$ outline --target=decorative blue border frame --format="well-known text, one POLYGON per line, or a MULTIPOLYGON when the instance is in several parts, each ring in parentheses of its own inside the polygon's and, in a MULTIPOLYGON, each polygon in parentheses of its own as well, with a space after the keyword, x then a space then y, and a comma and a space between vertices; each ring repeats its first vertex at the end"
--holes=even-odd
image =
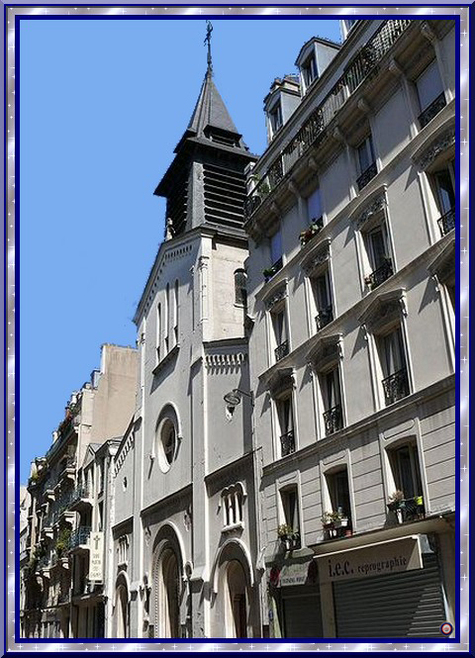
MULTIPOLYGON (((86 642, 74 639, 19 639, 19 579, 14 576, 19 573, 19 510, 15 504, 19 497, 19 481, 12 482, 8 478, 8 470, 12 469, 19 456, 19 420, 10 417, 15 398, 19 403, 19 349, 9 352, 8 329, 5 323, 4 350, 7 358, 4 374, 5 464, 7 468, 4 489, 7 512, 4 519, 4 570, 6 586, 4 598, 4 654, 18 651, 28 656, 30 652, 21 650, 32 644, 35 652, 61 651, 69 648, 81 651, 98 651, 109 656, 108 650, 127 649, 131 651, 172 651, 176 654, 179 647, 185 647, 187 651, 252 651, 262 649, 266 651, 295 651, 310 653, 317 651, 336 653, 352 651, 400 651, 412 655, 408 648, 419 652, 450 650, 452 654, 459 655, 459 651, 452 651, 452 647, 461 650, 460 655, 470 652, 470 644, 461 640, 468 639, 469 625, 468 618, 469 609, 465 611, 467 620, 464 628, 461 617, 462 593, 465 588, 461 585, 458 600, 456 637, 426 640, 422 639, 369 639, 362 642, 361 638, 347 639, 295 639, 291 642, 278 639, 254 639, 244 642, 238 642, 234 639, 202 639, 192 640, 135 638, 120 639, 88 638, 86 642), (14 555, 15 569, 12 573, 8 547, 13 538, 15 548, 14 555), (13 424, 15 435, 13 464, 8 449, 13 424), (14 506, 15 534, 8 522, 9 506, 14 506), (14 635, 9 635, 9 630, 13 623, 8 620, 8 611, 14 616, 14 635), (16 592, 16 609, 12 610, 12 603, 7 596, 16 592), (14 377, 14 394, 10 393, 9 377, 14 377), (15 363, 15 373, 9 368, 12 359, 15 363), (16 580, 15 589, 11 589, 10 580, 16 580)), ((15 243, 15 219, 9 219, 8 211, 12 188, 9 182, 11 177, 15 178, 16 188, 14 195, 16 203, 15 214, 19 216, 19 188, 20 184, 19 169, 19 146, 19 114, 20 102, 18 81, 19 77, 20 32, 19 25, 21 20, 64 20, 65 14, 50 15, 48 9, 54 7, 58 12, 72 8, 79 13, 68 15, 72 19, 118 20, 175 19, 181 16, 185 19, 200 20, 207 18, 236 20, 253 18, 259 20, 301 20, 312 17, 320 20, 342 18, 330 12, 335 8, 342 8, 339 4, 324 5, 320 7, 301 5, 275 5, 275 15, 254 13, 260 9, 269 10, 269 5, 253 5, 235 6, 213 4, 208 6, 192 5, 156 5, 134 4, 114 5, 110 4, 88 5, 96 9, 114 7, 123 12, 119 15, 82 14, 86 5, 57 5, 51 4, 33 5, 11 4, 4 7, 4 33, 5 53, 4 86, 5 99, 8 99, 9 65, 9 49, 7 22, 8 10, 13 13, 15 20, 14 34, 15 42, 13 46, 16 77, 15 88, 14 137, 14 176, 8 166, 11 155, 9 151, 7 104, 5 104, 4 133, 6 138, 5 149, 5 172, 4 257, 9 266, 5 268, 4 299, 5 322, 13 322, 15 326, 15 343, 19 345, 19 308, 13 304, 14 292, 10 291, 10 287, 19 294, 19 243, 15 243), (45 9, 45 15, 33 15, 23 12, 38 8, 45 9), (136 13, 151 8, 157 11, 158 15, 146 15, 136 13), (183 8, 200 10, 195 15, 184 14, 183 8), (15 250, 14 264, 10 263, 8 249, 15 250), (14 284, 10 283, 9 269, 14 266, 14 284), (15 244, 8 247, 9 229, 14 229, 10 233, 15 244), (215 13, 216 8, 223 8, 222 14, 215 13), (298 10, 300 14, 290 14, 286 12, 298 10), (246 12, 238 15, 232 11, 246 12), (158 12, 170 11, 167 15, 158 12), (306 14, 301 13, 304 6, 306 14), (135 13, 129 15, 128 10, 135 13), (12 315, 16 310, 16 317, 12 315)), ((461 193, 457 211, 456 249, 461 256, 460 266, 457 270, 457 284, 461 301, 460 313, 456 316, 456 330, 458 337, 456 348, 456 362, 462 364, 458 371, 456 391, 457 406, 464 418, 456 417, 456 425, 461 447, 468 441, 468 431, 462 433, 461 428, 469 429, 468 386, 468 375, 465 371, 469 366, 468 345, 462 345, 462 338, 467 339, 467 333, 460 332, 469 326, 463 320, 469 320, 469 305, 468 294, 469 258, 468 245, 461 248, 462 239, 468 242, 468 226, 465 226, 467 235, 461 237, 462 203, 467 200, 463 210, 468 211, 470 198, 468 162, 461 162, 464 155, 460 147, 458 158, 457 181, 459 188, 465 182, 465 196, 461 193), (461 376, 465 372, 467 388, 461 392, 461 376), (466 301, 466 316, 463 303, 464 297, 466 301), (467 168, 462 177, 462 167, 467 168)), ((402 4, 397 7, 412 8, 418 13, 397 14, 397 18, 424 19, 428 17, 456 19, 457 43, 461 44, 460 22, 464 20, 473 19, 473 5, 412 5, 402 4), (448 7, 454 7, 454 15, 435 12, 446 11, 448 7), (424 8, 429 9, 425 14, 419 11, 424 8), (463 12, 463 8, 470 8, 468 12, 463 12)), ((352 15, 367 19, 378 18, 391 15, 392 5, 352 5, 352 15), (384 13, 376 10, 377 15, 356 12, 356 8, 383 7, 384 13)), ((461 136, 461 108, 462 92, 460 83, 456 101, 456 133, 461 136)), ((469 482, 466 492, 461 492, 460 484, 465 481, 463 477, 456 482, 458 509, 462 512, 460 493, 469 493, 469 482)), ((459 448, 456 457, 457 472, 467 472, 467 461, 461 466, 462 456, 459 448)), ((469 567, 461 562, 456 565, 457 582, 465 583, 467 579, 466 571, 461 578, 461 566, 469 567)), ((456 69, 461 73, 460 47, 456 52, 456 69)), ((456 535, 456 547, 460 555, 461 537, 459 531, 456 535)), ((466 530, 468 539, 468 506, 466 506, 466 526, 461 530, 466 530)), ((469 144, 467 131, 464 146, 469 144)), ((464 212, 465 217, 468 225, 468 212, 464 212)), ((464 555, 468 555, 468 542, 464 555)), ((469 98, 467 82, 467 99, 467 103, 469 98)), ((468 77, 468 66, 465 70, 468 77)), ((464 502, 469 500, 465 495, 464 502)))

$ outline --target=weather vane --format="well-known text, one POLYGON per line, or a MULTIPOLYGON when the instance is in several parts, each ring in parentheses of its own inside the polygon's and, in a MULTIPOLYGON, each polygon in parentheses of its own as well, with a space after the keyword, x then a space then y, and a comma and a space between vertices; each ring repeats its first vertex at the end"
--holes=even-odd
POLYGON ((207 29, 206 36, 204 40, 205 45, 207 42, 208 50, 207 60, 208 66, 208 71, 212 71, 211 45, 211 33, 213 29, 212 23, 208 20, 206 21, 207 29))

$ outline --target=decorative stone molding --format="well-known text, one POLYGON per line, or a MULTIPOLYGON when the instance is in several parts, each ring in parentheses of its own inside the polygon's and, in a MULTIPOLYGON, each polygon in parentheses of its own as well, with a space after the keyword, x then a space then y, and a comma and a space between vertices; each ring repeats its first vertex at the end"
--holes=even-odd
POLYGON ((285 368, 276 371, 271 375, 267 381, 267 384, 271 397, 277 398, 286 392, 293 389, 295 385, 295 376, 292 368, 285 368))
POLYGON ((357 230, 361 230, 362 226, 372 217, 376 214, 383 211, 387 205, 386 198, 384 192, 383 193, 372 199, 368 205, 355 217, 354 222, 355 227, 357 230))
POLYGON ((427 21, 423 21, 420 27, 421 34, 429 41, 432 43, 436 42, 438 39, 437 35, 427 21))
POLYGON ((330 257, 330 251, 329 249, 330 241, 331 240, 327 239, 320 248, 302 263, 302 268, 307 276, 313 274, 317 271, 329 261, 330 257))
POLYGON ((374 334, 379 334, 384 332, 394 325, 400 323, 402 317, 407 315, 406 293, 404 289, 399 289, 377 296, 374 300, 358 318, 365 332, 370 332, 374 334))
POLYGON ((358 101, 357 105, 359 110, 368 116, 371 112, 371 108, 368 102, 365 98, 361 97, 358 101))
POLYGON ((271 295, 265 299, 265 307, 267 311, 271 311, 275 306, 287 297, 287 286, 285 282, 283 286, 282 286, 271 295))
POLYGON ((439 155, 454 145, 456 140, 455 133, 455 126, 452 126, 440 134, 420 153, 415 154, 413 157, 414 161, 417 163, 421 170, 426 170, 434 161, 439 155))
POLYGON ((307 356, 310 366, 314 372, 324 372, 334 367, 339 361, 343 359, 343 343, 341 334, 336 334, 323 338, 321 338, 313 348, 309 352, 307 356))
POLYGON ((333 130, 332 136, 335 140, 336 141, 344 145, 346 145, 347 141, 345 135, 344 135, 339 127, 335 127, 334 132, 333 130))
POLYGON ((393 75, 396 77, 403 77, 404 75, 404 71, 402 67, 400 65, 395 58, 392 58, 389 63, 388 67, 388 71, 393 75))
POLYGON ((314 157, 313 156, 309 156, 307 160, 307 167, 315 172, 319 171, 318 170, 318 166, 316 161, 314 157))
POLYGON ((452 238, 438 254, 428 267, 430 273, 436 284, 437 291, 440 292, 440 284, 455 283, 455 237, 453 236, 452 238))
POLYGON ((114 473, 114 477, 117 477, 120 470, 128 454, 134 445, 135 433, 131 432, 128 436, 121 449, 117 454, 115 460, 114 473))
POLYGON ((297 185, 294 180, 290 179, 287 185, 287 189, 297 198, 301 197, 301 194, 299 189, 297 185))
POLYGON ((209 370, 220 371, 241 368, 243 363, 247 360, 247 353, 237 352, 239 353, 231 353, 209 354, 205 355, 205 367, 209 370))

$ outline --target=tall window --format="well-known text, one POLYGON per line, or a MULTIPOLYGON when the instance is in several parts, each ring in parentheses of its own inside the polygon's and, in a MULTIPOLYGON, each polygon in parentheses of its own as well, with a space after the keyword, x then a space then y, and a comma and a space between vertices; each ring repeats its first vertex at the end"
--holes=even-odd
POLYGON ((170 287, 167 282, 166 288, 165 309, 165 316, 164 339, 164 355, 168 354, 170 346, 169 343, 170 314, 170 287))
POLYGON ((332 511, 337 512, 346 518, 351 519, 351 509, 347 468, 335 471, 326 475, 327 485, 331 503, 332 511))
POLYGON ((438 68, 437 61, 433 61, 416 80, 415 82, 419 103, 420 110, 419 121, 421 129, 446 105, 445 97, 443 87, 438 68))
POLYGON ((312 223, 317 222, 322 216, 322 208, 320 188, 318 186, 313 192, 307 199, 307 205, 308 215, 312 223))
POLYGON ((297 543, 293 545, 296 549, 300 544, 301 532, 299 515, 298 492, 297 486, 292 486, 282 489, 280 492, 281 503, 283 515, 283 523, 293 530, 294 535, 298 538, 297 543))
POLYGON ((234 273, 235 300, 235 304, 246 307, 247 305, 247 275, 244 269, 237 269, 234 273))
POLYGON ((371 272, 365 279, 365 283, 373 290, 387 279, 393 274, 393 266, 390 254, 389 239, 385 220, 383 219, 379 224, 371 230, 364 233, 363 238, 371 272))
POLYGON ((271 137, 275 134, 283 124, 282 110, 280 100, 270 109, 269 114, 269 118, 271 130, 271 137))
POLYGON ((333 315, 332 300, 330 286, 329 273, 327 269, 323 274, 310 278, 316 313, 315 319, 317 332, 325 326, 333 320, 333 315))
POLYGON ((386 405, 393 403, 409 394, 409 384, 404 344, 400 326, 388 334, 378 337, 377 342, 383 376, 382 383, 386 405))
POLYGON ((161 348, 160 350, 161 344, 162 322, 162 307, 160 303, 157 306, 157 325, 156 338, 156 342, 157 364, 160 360, 161 356, 161 348))
POLYGON ((377 169, 372 139, 371 135, 368 135, 359 145, 356 150, 359 173, 359 176, 357 180, 358 189, 360 190, 367 185, 372 178, 377 174, 377 169))
POLYGON ((178 344, 178 338, 179 332, 178 328, 179 324, 179 282, 177 278, 174 285, 174 297, 173 330, 174 345, 178 344))
POLYGON ((282 237, 281 232, 279 229, 271 238, 270 242, 271 260, 272 267, 278 270, 282 267, 282 257, 283 253, 282 246, 282 237))
POLYGON ((456 201, 455 188, 455 161, 452 160, 436 171, 430 177, 432 186, 441 217, 438 221, 441 234, 444 235, 455 228, 455 205, 456 201))
POLYGON ((285 357, 289 352, 289 348, 288 331, 287 327, 285 305, 282 303, 270 312, 275 344, 274 354, 276 362, 285 357))
POLYGON ((314 52, 304 62, 301 69, 304 82, 305 89, 308 89, 312 82, 318 77, 317 68, 314 52))
POLYGON ((343 420, 341 400, 341 395, 339 371, 338 365, 331 370, 320 375, 321 391, 324 409, 323 416, 325 431, 327 436, 337 431, 343 427, 343 420))
POLYGON ((295 452, 294 414, 293 409, 292 394, 288 393, 285 397, 280 398, 275 401, 277 415, 279 435, 280 453, 281 457, 284 457, 295 452))
POLYGON ((415 444, 410 443, 396 449, 388 451, 389 460, 396 489, 402 492, 405 498, 408 499, 422 495, 422 486, 418 456, 415 444))

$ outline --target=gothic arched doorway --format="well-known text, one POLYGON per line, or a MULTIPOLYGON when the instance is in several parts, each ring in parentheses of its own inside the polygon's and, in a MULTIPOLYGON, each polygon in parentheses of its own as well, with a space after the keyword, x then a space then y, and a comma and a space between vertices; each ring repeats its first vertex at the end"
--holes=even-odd
POLYGON ((156 593, 156 616, 157 627, 155 631, 155 637, 168 638, 180 638, 180 572, 178 560, 175 551, 171 548, 166 548, 160 554, 155 585, 156 593))
POLYGON ((120 582, 116 588, 116 600, 115 615, 116 619, 115 623, 116 627, 116 638, 125 638, 129 636, 129 612, 128 593, 126 585, 120 582))
POLYGON ((244 638, 248 637, 247 627, 248 623, 248 605, 246 593, 246 588, 247 584, 245 572, 241 564, 238 560, 234 559, 228 563, 226 571, 226 594, 227 598, 226 615, 227 637, 244 638))

